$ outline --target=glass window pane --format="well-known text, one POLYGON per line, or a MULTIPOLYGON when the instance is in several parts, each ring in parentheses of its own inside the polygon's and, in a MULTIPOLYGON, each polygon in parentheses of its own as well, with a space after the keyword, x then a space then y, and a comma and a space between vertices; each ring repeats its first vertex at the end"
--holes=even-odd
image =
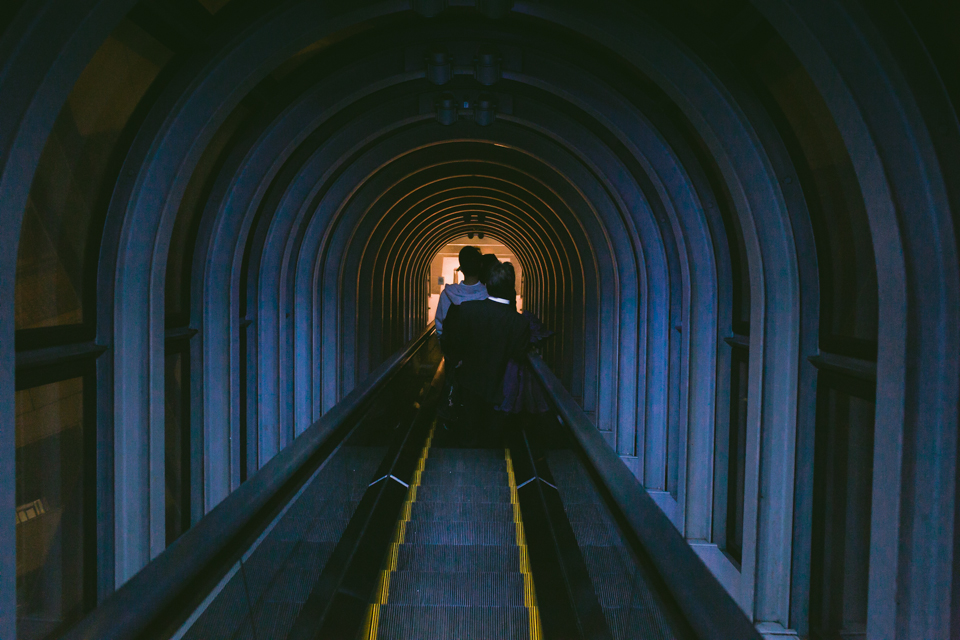
POLYGON ((193 250, 210 183, 215 176, 221 159, 231 139, 250 113, 250 109, 241 104, 236 107, 233 112, 216 132, 204 151, 188 183, 175 221, 168 254, 165 296, 166 314, 166 326, 171 327, 185 326, 188 322, 190 305, 190 279, 193 250))
POLYGON ((745 496, 746 446, 747 428, 747 405, 749 380, 748 373, 749 362, 748 351, 742 348, 733 348, 732 353, 729 437, 727 480, 726 552, 738 562, 742 559, 744 502, 745 496))
POLYGON ((872 492, 875 402, 849 393, 839 383, 835 385, 821 376, 816 437, 814 505, 811 581, 810 630, 819 637, 854 637, 864 633, 866 624, 872 492))
POLYGON ((32 184, 21 233, 16 273, 15 316, 16 330, 82 323, 83 318, 84 283, 90 231, 105 213, 104 190, 114 152, 123 130, 137 106, 172 53, 130 21, 124 20, 98 50, 79 78, 62 109, 46 142, 32 184))
POLYGON ((189 463, 188 384, 188 352, 186 348, 166 354, 165 377, 165 487, 166 541, 168 546, 190 527, 189 498, 189 463))
POLYGON ((872 355, 862 343, 876 343, 878 321, 878 290, 875 261, 867 213, 853 163, 826 103, 810 77, 782 39, 773 36, 755 59, 754 66, 762 82, 780 110, 807 168, 799 167, 810 209, 820 265, 821 307, 821 342, 827 349, 862 357, 872 355))
POLYGON ((85 574, 83 378, 73 378, 16 392, 16 477, 17 603, 18 639, 25 640, 45 638, 62 626, 76 620, 83 614, 85 574))

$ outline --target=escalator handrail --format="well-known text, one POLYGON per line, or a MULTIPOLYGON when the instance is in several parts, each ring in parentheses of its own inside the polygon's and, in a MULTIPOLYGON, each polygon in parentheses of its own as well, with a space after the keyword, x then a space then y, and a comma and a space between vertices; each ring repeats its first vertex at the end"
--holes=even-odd
POLYGON ((698 640, 731 640, 760 639, 760 635, 740 608, 674 526, 588 418, 558 378, 538 355, 530 353, 529 363, 561 418, 570 429, 622 517, 629 526, 698 640))
POLYGON ((434 332, 432 322, 421 334, 379 366, 361 383, 200 520, 190 529, 66 633, 62 640, 131 640, 143 632, 205 569, 285 486, 288 482, 340 428, 357 415, 371 397, 399 371, 434 332))

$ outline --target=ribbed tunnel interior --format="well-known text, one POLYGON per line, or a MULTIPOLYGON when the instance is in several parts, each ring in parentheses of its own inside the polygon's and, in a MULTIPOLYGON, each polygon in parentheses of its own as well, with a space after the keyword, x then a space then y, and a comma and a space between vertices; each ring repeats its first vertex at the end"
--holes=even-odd
MULTIPOLYGON (((202 260, 206 273, 182 267, 182 296, 190 295, 191 325, 204 326, 203 355, 228 349, 248 368, 209 378, 204 385, 203 414, 225 422, 212 430, 228 433, 229 402, 242 393, 247 448, 232 455, 249 474, 338 401, 358 380, 426 326, 427 269, 435 253, 451 239, 473 232, 489 234, 513 250, 525 275, 522 294, 526 307, 558 334, 544 354, 601 429, 630 457, 637 454, 636 414, 644 411, 645 393, 667 393, 669 375, 679 380, 681 332, 666 329, 682 326, 683 267, 676 235, 682 231, 668 209, 643 163, 666 162, 665 170, 681 171, 679 159, 636 104, 619 95, 618 87, 637 86, 637 72, 606 70, 606 82, 593 81, 591 95, 571 100, 606 54, 581 47, 565 53, 556 33, 529 24, 481 23, 469 14, 424 21, 414 16, 395 17, 389 24, 363 23, 351 37, 319 48, 279 80, 271 74, 249 92, 264 98, 254 107, 241 101, 245 126, 220 153, 223 160, 208 199, 179 214, 173 225, 193 224, 190 214, 212 218, 201 226, 194 246, 174 247, 170 259, 202 260), (651 139, 624 145, 625 130, 646 129, 651 139), (479 113, 487 101, 491 105, 487 123, 479 113), (637 313, 647 314, 653 322, 637 323, 637 313), (424 76, 443 75, 442 87, 424 76), (587 65, 575 79, 569 69, 587 65), (441 114, 443 99, 453 104, 441 114)), ((679 384, 674 384, 673 406, 658 402, 650 426, 665 431, 679 423, 679 384)), ((701 207, 696 187, 688 179, 673 186, 682 206, 701 207)), ((717 271, 708 222, 700 220, 704 256, 696 258, 717 271)), ((661 113, 660 118, 688 152, 678 127, 661 113)), ((713 228, 726 250, 724 224, 717 218, 713 228)))
POLYGON ((954 106, 959 86, 948 30, 960 17, 933 4, 718 0, 674 3, 457 1, 49 0, 0 8, 0 366, 0 512, 0 637, 47 638, 82 618, 252 477, 428 326, 430 294, 440 292, 434 259, 448 244, 482 237, 506 246, 522 269, 522 305, 554 333, 541 355, 596 429, 760 632, 778 637, 934 638, 957 632, 956 567, 957 406, 960 387, 960 281, 956 227, 960 133, 954 106))

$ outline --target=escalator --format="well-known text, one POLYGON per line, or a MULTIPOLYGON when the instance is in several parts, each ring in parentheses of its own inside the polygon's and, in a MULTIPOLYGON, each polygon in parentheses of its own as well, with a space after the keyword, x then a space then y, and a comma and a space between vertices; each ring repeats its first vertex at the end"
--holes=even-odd
POLYGON ((535 598, 510 458, 501 450, 452 448, 434 444, 431 434, 410 490, 368 618, 363 638, 538 638, 538 622, 535 598))
POLYGON ((372 376, 64 637, 71 639, 265 640, 470 638, 499 639, 553 638, 642 639, 758 638, 757 632, 608 447, 541 361, 534 356, 530 363, 557 411, 511 424, 501 448, 465 448, 435 415, 444 368, 436 341, 427 332, 381 367, 372 376))

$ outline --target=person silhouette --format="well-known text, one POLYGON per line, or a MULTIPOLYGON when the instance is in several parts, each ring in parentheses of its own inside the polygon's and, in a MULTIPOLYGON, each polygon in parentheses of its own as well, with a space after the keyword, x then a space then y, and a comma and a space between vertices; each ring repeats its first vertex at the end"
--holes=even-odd
POLYGON ((530 322, 510 303, 516 299, 514 267, 508 262, 491 266, 486 287, 488 294, 487 299, 462 302, 451 320, 444 337, 445 350, 450 362, 457 362, 456 381, 463 410, 462 415, 468 443, 482 442, 487 446, 499 446, 508 413, 495 410, 504 400, 503 387, 505 371, 509 360, 521 360, 530 345, 530 322))
POLYGON ((459 269, 465 279, 460 283, 451 283, 446 285, 440 295, 435 316, 435 327, 438 335, 443 336, 443 325, 450 308, 466 301, 485 299, 488 295, 485 285, 480 281, 481 263, 481 252, 477 247, 467 246, 461 249, 458 256, 460 265, 459 269))

